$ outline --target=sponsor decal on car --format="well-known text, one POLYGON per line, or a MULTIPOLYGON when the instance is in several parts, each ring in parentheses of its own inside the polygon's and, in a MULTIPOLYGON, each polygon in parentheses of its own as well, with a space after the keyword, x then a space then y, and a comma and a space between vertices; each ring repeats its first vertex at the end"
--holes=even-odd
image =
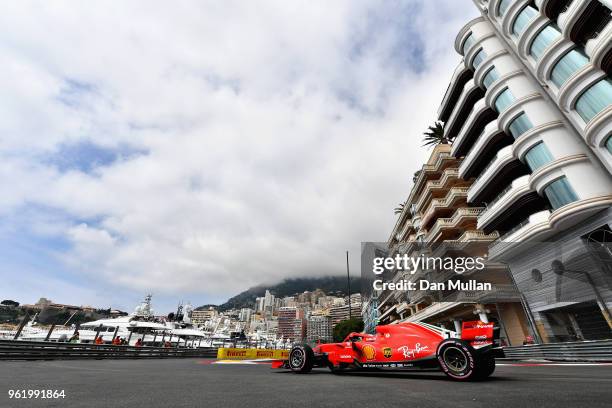
POLYGON ((391 358, 392 356, 392 348, 390 347, 387 347, 383 348, 383 356, 386 358, 391 358))
POLYGON ((393 368, 410 367, 414 367, 414 364, 410 363, 365 363, 361 365, 361 367, 366 368, 393 368))
POLYGON ((372 360, 374 359, 376 355, 376 351, 374 347, 370 345, 365 345, 362 350, 364 355, 365 356, 367 360, 372 360))
POLYGON ((406 345, 398 348, 398 351, 402 352, 404 358, 415 358, 415 357, 423 352, 428 350, 428 346, 426 345, 421 346, 420 343, 416 343, 413 349, 406 345))

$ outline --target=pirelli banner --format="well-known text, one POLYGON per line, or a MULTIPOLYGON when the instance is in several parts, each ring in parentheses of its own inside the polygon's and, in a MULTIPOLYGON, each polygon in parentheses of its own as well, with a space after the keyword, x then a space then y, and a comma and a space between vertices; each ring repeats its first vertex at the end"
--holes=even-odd
POLYGON ((288 359, 289 355, 289 350, 253 349, 255 348, 218 348, 217 359, 234 360, 245 360, 268 359, 288 359))

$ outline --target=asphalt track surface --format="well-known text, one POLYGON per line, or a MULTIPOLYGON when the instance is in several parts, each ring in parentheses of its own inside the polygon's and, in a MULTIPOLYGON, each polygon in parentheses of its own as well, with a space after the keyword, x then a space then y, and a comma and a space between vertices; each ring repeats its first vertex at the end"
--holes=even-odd
POLYGON ((461 383, 450 381, 440 372, 368 372, 334 375, 326 369, 317 369, 306 375, 299 375, 283 370, 272 370, 268 364, 216 364, 212 360, 190 359, 162 360, 108 360, 13 362, 0 362, 0 407, 105 407, 221 407, 225 408, 272 407, 490 407, 610 407, 612 400, 612 365, 500 365, 489 380, 481 382, 461 383), (8 399, 9 389, 54 389, 65 390, 66 398, 57 400, 8 399))

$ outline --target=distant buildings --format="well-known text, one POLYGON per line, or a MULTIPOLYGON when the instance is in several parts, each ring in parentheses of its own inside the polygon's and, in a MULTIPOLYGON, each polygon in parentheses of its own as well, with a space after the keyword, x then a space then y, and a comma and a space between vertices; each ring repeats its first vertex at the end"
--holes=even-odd
POLYGON ((310 343, 314 343, 318 341, 325 342, 329 342, 333 341, 333 332, 331 319, 329 316, 319 315, 311 315, 307 321, 307 329, 306 340, 310 343))
POLYGON ((206 322, 211 320, 217 317, 218 311, 213 307, 209 307, 208 309, 202 310, 193 310, 191 316, 191 320, 193 325, 202 325, 206 322))
POLYGON ((294 329, 294 323, 297 316, 297 307, 281 307, 278 312, 278 326, 277 335, 285 339, 291 339, 295 338, 294 329))

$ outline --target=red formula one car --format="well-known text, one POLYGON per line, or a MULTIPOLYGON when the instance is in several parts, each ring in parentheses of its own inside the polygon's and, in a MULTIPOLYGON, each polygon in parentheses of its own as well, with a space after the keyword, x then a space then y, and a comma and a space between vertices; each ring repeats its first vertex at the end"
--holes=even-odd
POLYGON ((450 378, 461 381, 483 379, 492 374, 495 368, 495 357, 503 357, 503 352, 497 343, 499 330, 493 324, 479 321, 463 322, 461 335, 429 324, 417 322, 377 326, 375 335, 360 333, 351 333, 340 343, 320 344, 313 348, 307 345, 295 345, 290 351, 288 360, 279 360, 273 363, 273 368, 288 368, 297 373, 309 373, 313 367, 327 367, 335 374, 348 369, 398 368, 439 368, 450 378))

